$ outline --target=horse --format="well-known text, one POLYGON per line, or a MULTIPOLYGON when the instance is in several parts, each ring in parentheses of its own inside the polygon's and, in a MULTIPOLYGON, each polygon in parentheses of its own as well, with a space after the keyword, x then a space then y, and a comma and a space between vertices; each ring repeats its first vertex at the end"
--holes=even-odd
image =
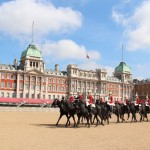
POLYGON ((146 105, 142 103, 141 103, 139 107, 140 121, 140 122, 145 120, 144 119, 145 117, 148 123, 147 110, 146 105))
POLYGON ((76 108, 74 104, 74 103, 67 101, 66 101, 65 105, 67 109, 69 115, 67 119, 66 126, 66 128, 68 124, 70 121, 71 116, 72 117, 74 122, 74 127, 76 127, 75 115, 76 113, 76 108))
MULTIPOLYGON (((96 116, 97 114, 101 120, 101 124, 104 125, 103 121, 106 121, 107 119, 107 124, 109 124, 109 118, 111 118, 110 110, 110 106, 106 103, 108 102, 100 102, 100 100, 96 100, 95 107, 96 105, 95 109, 96 107, 97 112, 96 116)), ((95 119, 95 115, 93 121, 93 123, 95 119)), ((98 119, 97 120, 98 122, 98 119)))
POLYGON ((124 116, 125 112, 124 109, 123 104, 121 104, 117 102, 115 102, 115 106, 113 106, 111 110, 113 114, 114 113, 117 117, 117 123, 121 122, 120 121, 119 118, 122 119, 122 122, 125 121, 124 116))
POLYGON ((136 114, 139 110, 139 105, 135 105, 134 103, 130 102, 129 101, 128 106, 132 115, 131 122, 132 122, 134 118, 134 122, 137 122, 136 115, 136 114))
POLYGON ((76 108, 77 118, 78 116, 77 126, 77 128, 80 123, 80 121, 81 117, 85 118, 87 121, 86 126, 90 127, 90 125, 89 121, 91 117, 91 114, 89 112, 88 108, 87 108, 85 103, 83 101, 79 100, 75 100, 74 104, 76 108))
POLYGON ((56 126, 57 126, 59 122, 63 115, 64 117, 64 114, 67 118, 67 122, 69 126, 70 125, 70 121, 68 121, 68 116, 69 118, 68 114, 69 116, 68 111, 65 104, 64 100, 59 101, 58 99, 55 99, 52 104, 51 107, 55 107, 58 106, 60 110, 60 115, 56 124, 56 126))

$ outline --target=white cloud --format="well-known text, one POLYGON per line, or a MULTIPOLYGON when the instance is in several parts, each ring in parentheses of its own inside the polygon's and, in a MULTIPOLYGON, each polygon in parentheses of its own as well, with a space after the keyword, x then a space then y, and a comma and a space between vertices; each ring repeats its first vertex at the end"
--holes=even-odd
POLYGON ((68 39, 64 39, 62 40, 61 40, 57 42, 45 42, 47 43, 43 44, 42 51, 44 56, 47 57, 54 58, 58 60, 73 60, 71 59, 78 60, 82 60, 87 59, 86 56, 86 51, 90 57, 91 60, 96 60, 100 59, 100 53, 96 50, 86 50, 86 49, 83 45, 79 45, 73 41, 68 39))
POLYGON ((127 15, 122 13, 116 9, 113 9, 112 14, 112 16, 117 23, 121 23, 125 27, 124 36, 127 40, 127 49, 132 51, 134 50, 149 49, 150 47, 150 37, 149 39, 150 31, 150 15, 149 17, 150 11, 150 0, 144 0, 141 5, 136 8, 133 13, 133 14, 127 17, 124 17, 127 15))
POLYGON ((110 66, 104 66, 96 63, 95 61, 90 60, 86 62, 78 66, 80 67, 78 68, 90 70, 102 69, 106 69, 107 73, 107 76, 112 76, 114 71, 114 68, 110 66))
POLYGON ((150 72, 148 69, 150 65, 149 63, 145 63, 147 64, 138 64, 134 67, 132 71, 133 71, 133 78, 135 79, 139 79, 140 80, 145 78, 149 78, 150 72))
POLYGON ((0 31, 4 33, 13 37, 18 38, 31 35, 32 25, 33 19, 35 23, 34 33, 35 31, 37 36, 39 36, 47 34, 48 32, 61 33, 74 31, 82 25, 82 14, 78 11, 73 10, 69 7, 60 7, 56 8, 53 4, 45 0, 13 0, 13 1, 2 3, 0 6, 0 31))

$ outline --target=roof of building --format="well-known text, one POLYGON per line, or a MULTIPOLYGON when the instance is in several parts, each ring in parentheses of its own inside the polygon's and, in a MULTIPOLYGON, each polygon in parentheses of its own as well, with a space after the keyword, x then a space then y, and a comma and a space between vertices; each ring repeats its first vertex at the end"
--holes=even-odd
POLYGON ((28 56, 35 57, 42 58, 42 52, 35 47, 35 45, 30 44, 27 48, 27 49, 22 52, 21 57, 22 58, 28 56))
POLYGON ((120 62, 119 67, 118 65, 115 69, 115 73, 121 73, 119 72, 127 73, 131 73, 131 68, 124 62, 120 62))
MULTIPOLYGON (((2 69, 7 70, 16 70, 14 65, 4 64, 0 64, 0 70, 4 70, 2 69)), ((18 66, 17 67, 18 69, 18 66)))

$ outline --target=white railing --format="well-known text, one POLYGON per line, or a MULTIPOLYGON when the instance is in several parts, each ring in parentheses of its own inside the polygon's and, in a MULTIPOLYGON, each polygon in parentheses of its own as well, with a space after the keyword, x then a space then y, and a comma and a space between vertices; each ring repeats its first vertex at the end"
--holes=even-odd
POLYGON ((34 107, 0 107, 0 112, 46 112, 55 111, 59 111, 59 108, 48 108, 34 107))

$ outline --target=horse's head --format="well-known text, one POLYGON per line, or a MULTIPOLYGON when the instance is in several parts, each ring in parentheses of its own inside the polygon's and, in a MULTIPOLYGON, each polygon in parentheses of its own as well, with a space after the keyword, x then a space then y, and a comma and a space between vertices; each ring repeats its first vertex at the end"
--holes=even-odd
POLYGON ((51 107, 55 107, 58 106, 58 99, 55 99, 52 104, 51 107))

